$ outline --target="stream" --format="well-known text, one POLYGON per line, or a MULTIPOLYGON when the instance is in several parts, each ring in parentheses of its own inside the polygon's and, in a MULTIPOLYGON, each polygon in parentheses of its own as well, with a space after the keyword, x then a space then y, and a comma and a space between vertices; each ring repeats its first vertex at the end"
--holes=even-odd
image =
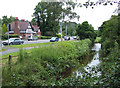
MULTIPOLYGON (((94 68, 100 64, 98 63, 102 63, 101 62, 99 59, 99 51, 101 48, 101 44, 99 43, 95 43, 97 44, 94 44, 93 48, 90 50, 93 51, 88 55, 86 57, 86 59, 85 57, 81 63, 80 61, 80 66, 77 68, 70 68, 66 69, 66 71, 62 73, 64 74, 62 74, 64 78, 65 78, 71 75, 75 75, 77 79, 79 76, 80 76, 82 79, 85 72, 92 74, 92 78, 94 76, 100 76, 101 74, 102 73, 95 70, 97 69, 91 70, 94 68), (96 52, 94 53, 96 54, 92 53, 92 52, 96 52)), ((85 75, 87 75, 86 73, 85 75)))
MULTIPOLYGON (((84 70, 89 73, 92 73, 92 77, 95 76, 100 76, 101 74, 101 72, 97 72, 94 70, 92 70, 92 68, 98 66, 96 65, 100 65, 98 64, 102 62, 99 60, 99 51, 101 48, 101 44, 99 43, 94 44, 94 47, 92 49, 92 51, 96 51, 96 53, 93 57, 93 58, 90 63, 86 64, 88 65, 84 67, 84 70)), ((79 76, 81 76, 81 79, 83 77, 82 73, 78 70, 80 69, 76 70, 76 71, 72 73, 75 74, 76 74, 76 78, 79 76)))

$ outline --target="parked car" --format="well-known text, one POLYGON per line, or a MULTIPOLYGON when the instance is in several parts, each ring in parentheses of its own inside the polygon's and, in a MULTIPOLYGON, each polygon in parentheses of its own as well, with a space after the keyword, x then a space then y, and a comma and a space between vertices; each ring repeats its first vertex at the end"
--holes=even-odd
POLYGON ((28 41, 37 40, 39 39, 35 36, 28 36, 28 41))
POLYGON ((25 42, 19 38, 10 38, 10 39, 2 42, 3 45, 9 45, 7 44, 11 45, 22 44, 25 42))
POLYGON ((59 38, 57 37, 53 37, 50 39, 50 43, 51 42, 59 41, 59 38))
POLYGON ((77 39, 77 36, 73 36, 73 39, 77 39))
POLYGON ((64 36, 65 41, 66 40, 70 40, 70 37, 68 36, 64 36))
POLYGON ((73 36, 73 39, 79 40, 79 36, 73 36))

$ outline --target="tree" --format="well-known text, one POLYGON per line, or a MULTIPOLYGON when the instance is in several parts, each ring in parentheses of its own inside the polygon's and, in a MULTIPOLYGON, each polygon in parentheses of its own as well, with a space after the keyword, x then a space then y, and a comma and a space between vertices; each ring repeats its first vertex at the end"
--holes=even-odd
POLYGON ((102 29, 100 29, 102 36, 101 34, 102 42, 101 40, 102 46, 102 47, 104 54, 109 54, 112 48, 116 46, 114 45, 118 44, 120 47, 120 16, 112 16, 110 20, 104 22, 100 28, 102 29))
POLYGON ((78 24, 75 22, 66 22, 64 23, 63 24, 63 30, 62 30, 64 35, 66 35, 66 25, 67 27, 67 35, 71 36, 75 36, 76 35, 76 31, 78 24))
POLYGON ((4 35, 7 31, 8 27, 4 24, 2 26, 2 35, 4 35))
POLYGON ((91 41, 92 39, 92 43, 93 42, 96 36, 96 34, 94 30, 94 29, 91 24, 90 24, 86 21, 84 22, 78 26, 77 31, 77 33, 80 38, 80 39, 84 39, 89 38, 91 41))
POLYGON ((74 12, 72 12, 72 10, 74 7, 74 3, 68 2, 39 2, 35 9, 34 9, 35 11, 33 15, 34 17, 32 20, 33 25, 35 21, 36 23, 37 21, 37 25, 40 27, 42 35, 46 35, 44 34, 48 31, 52 31, 54 35, 58 32, 59 28, 59 22, 62 18, 63 22, 66 17, 67 17, 71 19, 75 17, 80 17, 74 12), (64 7, 65 4, 67 7, 64 7), (57 11, 56 9, 57 7, 57 11))
POLYGON ((0 38, 1 40, 2 32, 2 20, 0 18, 0 38))
POLYGON ((2 34, 4 35, 7 31, 7 26, 13 22, 14 20, 15 22, 15 17, 10 16, 10 18, 6 17, 8 16, 3 16, 2 19, 2 34))

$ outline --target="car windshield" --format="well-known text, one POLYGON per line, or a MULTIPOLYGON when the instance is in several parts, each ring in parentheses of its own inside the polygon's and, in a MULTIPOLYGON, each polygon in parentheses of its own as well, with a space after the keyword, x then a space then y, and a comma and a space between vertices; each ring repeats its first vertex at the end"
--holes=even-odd
POLYGON ((14 41, 14 39, 12 38, 10 38, 9 41, 14 41))
POLYGON ((52 37, 51 40, 55 40, 56 38, 57 37, 52 37))

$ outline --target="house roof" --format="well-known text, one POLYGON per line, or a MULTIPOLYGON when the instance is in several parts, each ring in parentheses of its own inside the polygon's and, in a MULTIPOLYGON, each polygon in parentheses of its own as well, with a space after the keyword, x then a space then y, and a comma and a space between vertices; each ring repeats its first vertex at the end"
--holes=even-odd
MULTIPOLYGON (((40 31, 39 27, 36 25, 32 26, 34 25, 31 25, 31 23, 27 21, 18 21, 19 29, 20 27, 20 31, 22 34, 24 30, 25 31, 28 29, 32 29, 32 31, 37 32, 38 32, 38 29, 40 31), (29 28, 29 26, 30 26, 30 27, 29 28)), ((10 30, 8 31, 14 31, 15 27, 15 22, 12 22, 10 26, 10 30)))
MULTIPOLYGON (((30 24, 30 22, 26 21, 21 22, 19 21, 20 32, 21 31, 27 31, 25 30, 29 28, 28 27, 30 24)), ((13 31, 15 28, 15 22, 12 22, 10 26, 10 30, 13 31)))
POLYGON ((38 26, 37 25, 33 26, 32 24, 32 26, 35 32, 39 32, 37 31, 40 30, 38 26))

